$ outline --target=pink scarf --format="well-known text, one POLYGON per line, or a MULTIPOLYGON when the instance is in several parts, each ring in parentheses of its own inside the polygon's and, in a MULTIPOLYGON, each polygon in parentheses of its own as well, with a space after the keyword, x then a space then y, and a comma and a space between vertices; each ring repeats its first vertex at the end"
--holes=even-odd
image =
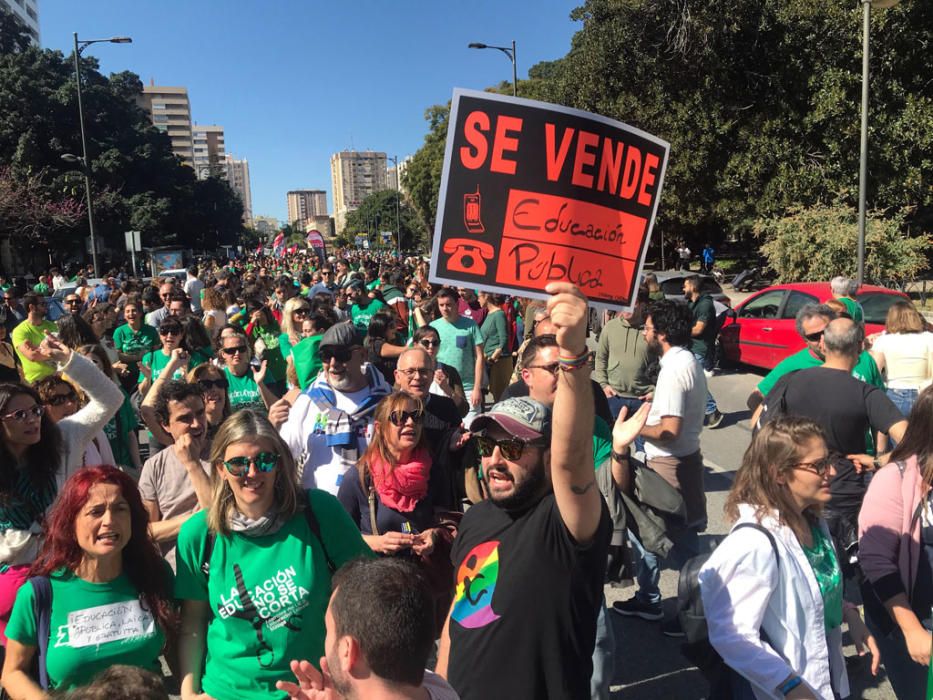
POLYGON ((430 454, 425 447, 414 452, 409 461, 396 464, 394 468, 383 460, 376 450, 372 453, 369 466, 380 501, 386 506, 401 512, 411 512, 427 494, 431 462, 430 454))

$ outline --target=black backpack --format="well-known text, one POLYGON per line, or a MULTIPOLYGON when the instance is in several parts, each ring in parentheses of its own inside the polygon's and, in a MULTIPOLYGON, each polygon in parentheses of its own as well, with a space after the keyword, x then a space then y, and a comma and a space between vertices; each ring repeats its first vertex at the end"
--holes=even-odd
MULTIPOLYGON (((770 422, 783 415, 787 415, 788 411, 786 394, 790 386, 791 380, 787 379, 780 387, 774 387, 765 397, 762 406, 762 410, 756 423, 752 428, 753 438, 766 423, 770 422)), ((786 376, 791 377, 796 371, 786 376)))
MULTIPOLYGON (((693 557, 686 562, 679 573, 677 601, 677 617, 685 636, 685 642, 681 648, 683 655, 699 668, 709 683, 711 690, 710 697, 725 700, 732 698, 732 677, 735 672, 727 666, 722 658, 709 641, 707 623, 698 579, 699 571, 712 554, 710 552, 693 557)), ((730 533, 742 528, 754 528, 767 536, 779 566, 780 558, 775 540, 771 532, 758 523, 740 523, 734 527, 730 533)))

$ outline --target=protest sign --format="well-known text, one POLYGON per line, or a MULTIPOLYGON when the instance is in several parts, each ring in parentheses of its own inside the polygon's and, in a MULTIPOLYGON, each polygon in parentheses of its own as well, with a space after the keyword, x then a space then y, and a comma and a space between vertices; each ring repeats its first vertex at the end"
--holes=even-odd
POLYGON ((593 304, 615 308, 632 307, 660 197, 669 150, 669 143, 615 120, 566 107, 483 92, 455 89, 451 109, 430 270, 431 282, 544 298, 546 284, 557 281, 575 283, 593 304))

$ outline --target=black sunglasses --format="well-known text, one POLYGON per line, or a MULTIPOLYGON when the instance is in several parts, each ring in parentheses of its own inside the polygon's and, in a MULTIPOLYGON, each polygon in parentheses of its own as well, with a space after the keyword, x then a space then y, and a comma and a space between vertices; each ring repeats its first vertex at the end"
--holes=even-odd
POLYGON ((0 416, 0 420, 6 420, 11 419, 20 422, 24 422, 31 418, 41 418, 45 410, 43 406, 39 405, 35 405, 27 409, 20 409, 0 416))
POLYGON ((494 449, 498 447, 503 457, 511 462, 519 459, 523 453, 526 446, 543 446, 543 441, 532 441, 528 442, 520 440, 516 438, 509 438, 501 440, 495 440, 485 435, 477 435, 473 437, 476 441, 478 451, 481 457, 488 457, 492 456, 494 449))
POLYGON ((417 409, 412 411, 404 411, 400 410, 392 411, 389 416, 390 421, 396 426, 399 427, 404 426, 410 418, 416 426, 422 423, 423 417, 423 411, 417 409))
POLYGON ((198 385, 204 392, 215 388, 225 390, 228 388, 228 381, 224 378, 215 380, 207 379, 198 380, 198 385))
POLYGON ((163 336, 170 335, 181 335, 182 331, 181 327, 177 326, 171 326, 167 327, 161 327, 159 330, 159 334, 163 336))
POLYGON ((424 339, 418 342, 421 346, 426 348, 431 347, 439 347, 440 343, 440 340, 433 341, 428 339, 424 339))
POLYGON ((233 356, 239 353, 245 353, 248 351, 248 347, 245 345, 238 345, 238 346, 227 348, 222 348, 222 353, 228 356, 233 356))
POLYGON ((820 331, 809 334, 804 335, 805 339, 810 342, 817 342, 824 336, 825 329, 820 331))
POLYGON ((58 406, 71 402, 75 402, 78 398, 75 392, 72 391, 64 394, 57 394, 50 397, 47 402, 49 405, 58 406))
POLYGON ((327 363, 331 361, 331 359, 335 359, 339 362, 344 363, 348 362, 352 356, 352 348, 337 346, 328 346, 320 349, 320 357, 323 363, 327 363))

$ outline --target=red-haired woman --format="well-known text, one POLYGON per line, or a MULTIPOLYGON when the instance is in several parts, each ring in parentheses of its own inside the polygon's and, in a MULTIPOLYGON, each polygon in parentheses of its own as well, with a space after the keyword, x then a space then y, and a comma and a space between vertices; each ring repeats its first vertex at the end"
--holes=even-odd
POLYGON ((176 616, 172 602, 172 575, 147 533, 148 518, 134 480, 111 465, 84 468, 68 479, 48 516, 43 547, 30 572, 33 577, 47 577, 51 588, 49 639, 39 639, 35 601, 38 582, 32 577, 19 591, 7 629, 6 655, 0 682, 11 698, 43 698, 47 696, 29 673, 35 653, 45 646, 44 666, 50 688, 68 689, 87 683, 95 674, 116 663, 160 671, 159 658, 167 639, 175 636, 176 616))

